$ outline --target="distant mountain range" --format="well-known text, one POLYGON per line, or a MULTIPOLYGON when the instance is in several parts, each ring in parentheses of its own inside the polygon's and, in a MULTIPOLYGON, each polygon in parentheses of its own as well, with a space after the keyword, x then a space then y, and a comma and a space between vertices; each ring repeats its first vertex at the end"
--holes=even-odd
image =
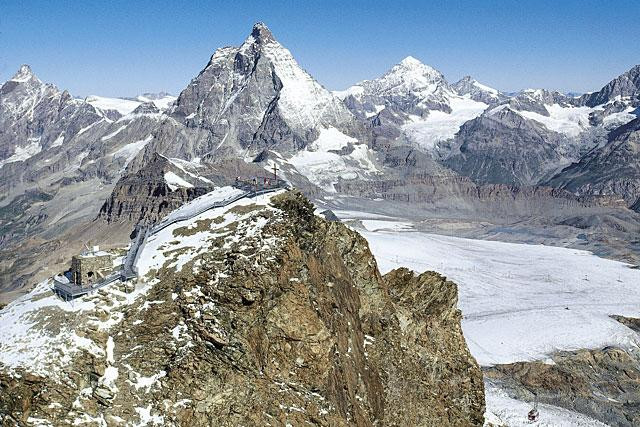
POLYGON ((125 241, 133 222, 157 220, 175 207, 217 185, 233 181, 238 176, 268 175, 276 164, 282 176, 316 199, 341 195, 393 201, 414 197, 428 200, 435 195, 470 212, 489 203, 506 203, 507 194, 526 193, 563 206, 574 205, 573 197, 582 197, 581 206, 609 206, 628 221, 640 202, 640 159, 637 148, 640 95, 640 65, 613 80, 598 91, 577 97, 537 88, 507 95, 468 76, 451 85, 440 72, 409 56, 379 78, 363 81, 343 91, 330 92, 310 76, 262 23, 257 23, 241 46, 218 48, 203 69, 176 98, 163 92, 125 99, 92 96, 80 100, 50 84, 41 82, 26 65, 0 87, 0 251, 5 260, 0 276, 3 291, 18 290, 40 274, 42 265, 55 265, 51 258, 64 259, 85 241, 125 241), (540 185, 555 187, 564 191, 532 191, 540 185))

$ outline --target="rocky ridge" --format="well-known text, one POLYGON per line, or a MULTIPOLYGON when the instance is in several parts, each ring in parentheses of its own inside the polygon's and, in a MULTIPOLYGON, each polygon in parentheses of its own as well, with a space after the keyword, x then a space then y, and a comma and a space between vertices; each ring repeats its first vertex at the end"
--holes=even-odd
MULTIPOLYGON (((298 192, 284 192, 270 198, 270 205, 245 199, 222 210, 213 211, 170 228, 143 252, 139 267, 143 276, 133 291, 117 284, 84 299, 70 312, 53 303, 45 287, 0 311, 2 318, 31 319, 30 329, 19 333, 47 336, 47 328, 60 328, 56 337, 71 337, 74 343, 63 358, 14 359, 23 341, 5 331, 1 339, 3 371, 0 377, 0 406, 4 422, 89 422, 119 425, 127 420, 168 425, 298 424, 333 425, 482 425, 484 406, 482 376, 462 337, 455 285, 436 273, 416 274, 401 268, 382 277, 364 239, 338 222, 328 222, 314 215, 314 207, 298 192)), ((43 339, 43 346, 63 345, 43 339)))

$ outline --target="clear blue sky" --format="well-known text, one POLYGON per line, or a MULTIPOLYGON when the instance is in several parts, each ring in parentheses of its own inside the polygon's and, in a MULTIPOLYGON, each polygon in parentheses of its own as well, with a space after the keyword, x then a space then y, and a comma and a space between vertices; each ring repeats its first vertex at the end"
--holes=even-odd
POLYGON ((189 1, 139 0, 33 1, 1 0, 0 5, 0 82, 8 79, 22 63, 29 63, 41 79, 70 90, 75 95, 131 96, 142 92, 166 90, 176 94, 201 70, 217 47, 241 44, 255 21, 264 21, 278 39, 317 80, 330 89, 342 89, 362 79, 376 77, 406 56, 411 55, 443 72, 450 82, 470 73, 482 82, 507 92, 535 86, 574 92, 598 89, 611 79, 640 62, 640 0, 599 1, 585 0, 527 1, 354 1, 189 1))

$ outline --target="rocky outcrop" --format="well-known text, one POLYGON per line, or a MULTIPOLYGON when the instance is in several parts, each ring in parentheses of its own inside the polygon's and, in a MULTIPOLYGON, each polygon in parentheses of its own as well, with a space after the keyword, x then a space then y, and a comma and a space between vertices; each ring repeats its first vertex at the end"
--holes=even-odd
POLYGON ((551 187, 519 186, 499 184, 478 185, 466 177, 450 174, 436 175, 416 173, 402 178, 383 180, 367 183, 360 181, 342 181, 335 187, 342 193, 365 198, 377 197, 398 202, 418 203, 438 207, 450 207, 477 213, 491 211, 498 215, 514 217, 519 215, 528 216, 537 214, 546 215, 553 211, 557 213, 561 211, 575 212, 583 208, 625 208, 625 204, 614 197, 577 196, 567 191, 551 187))
POLYGON ((488 104, 500 103, 508 99, 506 95, 497 90, 482 84, 470 76, 465 76, 457 82, 450 86, 460 95, 467 96, 476 101, 488 104))
POLYGON ((156 154, 150 164, 146 167, 133 174, 125 175, 116 185, 110 196, 104 203, 99 212, 99 218, 108 222, 117 221, 129 221, 133 223, 154 223, 176 208, 191 200, 208 192, 211 189, 205 186, 185 188, 170 188, 164 177, 165 172, 175 169, 167 158, 156 154))
MULTIPOLYGON (((75 331, 107 351, 101 355, 80 351, 52 377, 12 377, 0 373, 0 404, 5 422, 23 422, 29 417, 59 424, 80 419, 101 420, 115 424, 143 419, 165 425, 361 425, 483 425, 484 404, 482 374, 468 351, 461 332, 456 285, 435 273, 415 274, 403 268, 381 276, 364 238, 338 222, 329 222, 314 215, 314 207, 296 191, 274 196, 270 207, 248 204, 234 205, 222 216, 178 227, 161 247, 167 260, 148 272, 143 296, 124 304, 122 294, 106 289, 99 295, 102 322, 113 325, 109 330, 95 329, 79 319, 75 331), (178 268, 172 262, 190 252, 179 241, 194 235, 208 235, 212 245, 201 239, 198 248, 209 247, 178 268)), ((92 314, 84 311, 81 318, 92 318, 92 314)))

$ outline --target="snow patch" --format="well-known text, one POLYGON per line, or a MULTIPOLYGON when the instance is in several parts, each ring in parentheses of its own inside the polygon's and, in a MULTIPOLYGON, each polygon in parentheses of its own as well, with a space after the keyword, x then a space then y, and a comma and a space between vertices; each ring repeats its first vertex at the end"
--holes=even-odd
POLYGON ((164 174, 164 179, 171 191, 175 191, 179 188, 194 188, 193 184, 185 180, 173 172, 169 171, 164 174))
POLYGON ((431 149, 439 142, 453 138, 463 124, 481 115, 486 109, 488 105, 484 103, 475 101, 465 96, 466 97, 451 97, 449 101, 452 112, 448 113, 437 110, 432 110, 426 118, 422 118, 415 116, 410 117, 413 119, 401 127, 409 139, 424 148, 431 149))
POLYGON ((357 140, 342 133, 334 128, 321 129, 318 138, 305 149, 295 154, 288 162, 310 181, 327 191, 334 192, 338 177, 346 180, 360 178, 366 179, 368 175, 380 173, 374 162, 375 154, 364 144, 356 144, 357 140), (354 144, 352 153, 340 155, 334 152, 346 148, 350 144, 354 144))
POLYGON ((64 143, 65 136, 65 132, 64 131, 60 133, 60 134, 56 139, 51 145, 50 148, 52 148, 60 146, 64 143))
POLYGON ((548 129, 555 132, 562 133, 569 136, 578 136, 581 132, 590 127, 589 120, 589 114, 594 110, 588 107, 563 107, 557 104, 545 105, 546 110, 549 112, 550 116, 545 116, 538 113, 525 110, 518 112, 523 116, 543 124, 548 129))
POLYGON ((29 142, 25 147, 16 146, 14 154, 8 158, 0 161, 0 167, 6 164, 20 161, 24 161, 32 157, 41 152, 42 148, 40 144, 40 138, 31 138, 27 141, 29 142))
POLYGON ((147 138, 131 143, 125 145, 117 150, 113 153, 113 157, 118 158, 125 158, 125 166, 129 164, 129 163, 146 145, 149 142, 153 139, 153 135, 149 135, 147 138))
POLYGON ((118 112, 123 115, 127 115, 137 108, 141 103, 141 102, 129 100, 118 98, 111 98, 92 95, 87 97, 85 101, 93 106, 102 110, 114 110, 118 112))

